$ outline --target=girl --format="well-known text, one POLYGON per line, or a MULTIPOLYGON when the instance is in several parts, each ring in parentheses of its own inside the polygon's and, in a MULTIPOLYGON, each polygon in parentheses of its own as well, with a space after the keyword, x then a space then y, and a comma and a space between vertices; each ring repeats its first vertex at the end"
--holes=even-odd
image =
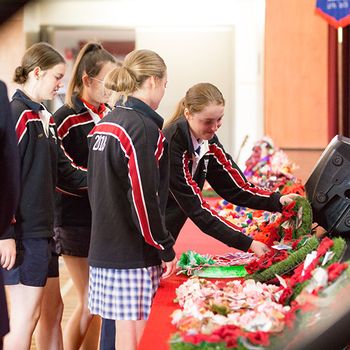
MULTIPOLYGON (((87 168, 88 152, 87 136, 92 129, 104 116, 108 110, 106 106, 110 95, 102 84, 107 73, 116 66, 115 58, 98 43, 90 42, 81 49, 73 68, 66 95, 66 103, 54 115, 57 128, 58 136, 66 153, 75 164, 87 168)), ((63 255, 64 261, 71 276, 78 295, 78 300, 76 308, 68 321, 64 331, 64 348, 67 350, 80 348, 92 320, 92 316, 87 308, 88 286, 88 264, 87 260, 91 229, 91 211, 88 197, 73 197, 62 192, 58 196, 55 225, 55 230, 58 252, 63 255)), ((90 339, 88 347, 92 349, 97 349, 99 331, 97 327, 90 329, 89 333, 94 335, 94 341, 90 339)))
MULTIPOLYGON (((10 255, 6 249, 7 232, 17 206, 19 194, 19 162, 17 148, 17 140, 14 126, 10 116, 11 112, 5 83, 0 80, 0 103, 1 107, 0 114, 0 165, 3 170, 0 175, 0 182, 2 185, 2 190, 0 194, 0 266, 9 269, 14 265, 15 259, 15 254, 10 255)), ((9 332, 8 312, 3 283, 2 271, 0 270, 0 349, 3 349, 3 336, 9 332)))
MULTIPOLYGON (((224 150, 216 135, 216 131, 222 124, 225 101, 220 91, 213 85, 208 83, 196 84, 188 90, 185 97, 180 101, 174 114, 167 122, 163 131, 169 144, 170 166, 170 194, 167 202, 166 213, 166 226, 176 241, 176 239, 187 218, 191 219, 201 230, 231 247, 246 251, 250 248, 253 252, 259 256, 267 252, 268 248, 265 244, 254 240, 243 234, 238 228, 215 212, 203 198, 201 192, 205 179, 209 182, 215 191, 224 198, 233 203, 253 208, 274 211, 281 211, 281 204, 292 200, 294 195, 283 196, 258 188, 247 182, 238 167, 224 150)), ((115 328, 112 322, 104 318, 102 326, 101 341, 107 349, 111 349, 114 336, 115 328)))
POLYGON ((166 226, 176 239, 183 225, 188 217, 203 231, 231 247, 246 251, 250 248, 258 257, 269 250, 266 245, 243 234, 238 227, 227 221, 211 208, 203 198, 201 191, 206 180, 219 195, 228 201, 238 205, 256 209, 262 209, 270 211, 281 211, 281 205, 292 201, 295 195, 289 195, 283 196, 255 186, 247 182, 244 176, 229 154, 226 153, 216 134, 223 122, 225 101, 219 89, 210 83, 201 83, 191 87, 180 102, 174 114, 168 121, 164 129, 164 133, 169 143, 170 151, 170 195, 167 203, 166 216, 166 226))
POLYGON ((90 133, 89 172, 88 179, 89 195, 92 212, 92 231, 89 255, 90 272, 89 287, 89 307, 92 313, 116 321, 117 335, 116 348, 126 350, 134 350, 139 342, 148 317, 153 296, 158 287, 163 265, 167 269, 162 278, 170 276, 176 269, 176 260, 173 248, 174 240, 165 227, 164 214, 168 189, 168 169, 167 146, 161 131, 163 119, 155 112, 164 94, 167 81, 166 66, 161 57, 153 51, 145 50, 136 50, 127 55, 122 67, 115 68, 106 78, 106 87, 119 93, 121 98, 113 111, 106 116, 90 133))
MULTIPOLYGON (((30 47, 24 54, 21 66, 17 67, 14 76, 14 81, 21 84, 21 88, 16 91, 11 102, 12 115, 15 121, 21 168, 21 176, 20 180, 21 192, 19 203, 15 216, 15 222, 8 237, 7 243, 13 252, 17 247, 17 255, 15 266, 9 270, 4 270, 4 279, 10 302, 10 333, 4 338, 4 349, 29 349, 33 332, 40 316, 43 288, 49 275, 58 276, 58 270, 49 271, 49 264, 51 256, 51 238, 53 234, 54 206, 54 197, 57 173, 61 179, 61 186, 65 191, 70 192, 75 188, 83 189, 86 185, 86 172, 78 169, 72 165, 63 153, 58 141, 54 120, 42 103, 45 100, 52 100, 62 85, 61 80, 65 72, 65 62, 62 56, 53 48, 45 43, 37 43, 30 47)), ((58 339, 56 347, 61 348, 62 339, 58 339)))

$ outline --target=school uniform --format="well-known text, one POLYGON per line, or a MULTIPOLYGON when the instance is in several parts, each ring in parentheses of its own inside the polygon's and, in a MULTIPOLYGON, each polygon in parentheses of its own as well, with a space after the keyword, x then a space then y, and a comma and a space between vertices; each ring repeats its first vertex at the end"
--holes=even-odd
POLYGON ((192 136, 186 119, 182 117, 163 130, 169 144, 170 160, 170 195, 167 203, 166 214, 166 227, 171 231, 172 235, 176 239, 187 218, 191 219, 201 230, 231 247, 246 251, 250 248, 252 239, 243 234, 240 228, 226 220, 210 207, 203 197, 201 192, 206 180, 221 197, 234 204, 255 209, 261 209, 273 212, 281 211, 282 207, 279 201, 281 195, 255 186, 248 182, 230 155, 226 153, 216 134, 210 141, 198 141, 192 136))
MULTIPOLYGON (((0 182, 2 185, 2 189, 0 193, 0 240, 5 238, 17 206, 19 194, 19 159, 17 149, 15 128, 10 117, 11 113, 6 86, 1 80, 0 82, 0 103, 1 107, 0 112, 0 165, 2 170, 0 174, 0 182)), ((3 278, 1 268, 0 270, 0 348, 2 343, 1 338, 9 331, 9 327, 7 307, 3 284, 3 278)))
MULTIPOLYGON (((170 190, 165 213, 166 226, 175 240, 188 217, 204 232, 232 247, 246 251, 250 247, 252 239, 242 233, 240 229, 211 209, 201 193, 206 179, 215 191, 226 200, 235 204, 256 209, 264 209, 270 211, 281 211, 282 207, 279 201, 281 195, 259 188, 248 182, 229 154, 227 154, 216 135, 209 141, 196 140, 191 133, 186 119, 182 117, 173 124, 162 130, 168 142, 170 161, 170 190)), ((115 322, 105 317, 102 322, 100 350, 109 350, 114 349, 115 335, 115 322)))
POLYGON ((15 216, 15 223, 8 232, 6 236, 17 240, 17 257, 15 267, 9 271, 4 270, 5 284, 16 284, 20 283, 31 286, 44 286, 48 273, 48 265, 51 255, 51 239, 53 235, 55 188, 59 178, 59 186, 66 191, 79 196, 82 190, 86 189, 86 171, 76 168, 64 154, 57 136, 55 123, 52 116, 42 104, 34 102, 20 90, 16 90, 10 105, 16 126, 17 142, 21 166, 20 185, 21 193, 18 207, 15 216))
MULTIPOLYGON (((74 196, 67 194, 64 190, 60 188, 56 195, 55 230, 56 250, 58 254, 62 254, 87 258, 91 233, 91 209, 87 193, 83 196, 74 196)), ((54 117, 57 128, 57 133, 62 145, 63 150, 73 163, 82 168, 87 169, 88 155, 88 143, 87 136, 96 124, 105 116, 109 109, 103 104, 97 109, 74 94, 72 97, 73 106, 64 105, 54 113, 54 117)))
POLYGON ((172 261, 176 255, 173 249, 174 240, 165 227, 164 215, 168 191, 168 167, 167 144, 160 130, 164 121, 156 112, 143 102, 130 96, 124 105, 118 104, 92 131, 89 136, 90 140, 88 170, 88 189, 92 212, 92 230, 89 254, 90 275, 89 288, 89 307, 92 313, 111 319, 147 319, 152 298, 158 286, 161 273, 161 261, 172 261))

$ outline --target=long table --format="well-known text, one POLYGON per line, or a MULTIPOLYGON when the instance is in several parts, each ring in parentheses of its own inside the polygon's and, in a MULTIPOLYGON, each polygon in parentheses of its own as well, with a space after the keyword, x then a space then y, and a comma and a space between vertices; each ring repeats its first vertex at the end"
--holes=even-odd
MULTIPOLYGON (((303 325, 300 330, 296 329, 294 336, 292 330, 292 337, 284 344, 284 337, 281 338, 281 349, 294 350, 315 349, 320 350, 337 349, 341 349, 350 344, 350 333, 347 331, 350 320, 350 295, 348 291, 350 287, 349 278, 339 282, 341 287, 330 288, 330 295, 326 298, 320 299, 320 306, 313 314, 309 312, 305 314, 305 318, 300 319, 298 323, 303 325)), ((176 329, 171 323, 170 314, 179 307, 174 301, 176 288, 182 284, 188 277, 181 275, 174 275, 169 278, 162 281, 154 300, 151 313, 138 349, 139 350, 170 350, 169 341, 171 334, 175 333, 176 329)), ((230 248, 200 232, 192 223, 188 221, 183 230, 175 247, 178 256, 188 249, 192 249, 201 254, 221 254, 229 252, 230 248)))
MULTIPOLYGON (((168 342, 171 334, 175 332, 176 328, 172 325, 170 316, 174 310, 179 307, 174 301, 176 288, 182 284, 188 277, 181 275, 174 275, 162 281, 153 302, 151 313, 142 338, 138 350, 168 350, 169 346, 168 342)), ((222 254, 234 251, 234 249, 228 247, 222 243, 203 233, 190 221, 188 220, 181 232, 175 246, 175 250, 178 256, 186 250, 191 249, 201 254, 222 254)))

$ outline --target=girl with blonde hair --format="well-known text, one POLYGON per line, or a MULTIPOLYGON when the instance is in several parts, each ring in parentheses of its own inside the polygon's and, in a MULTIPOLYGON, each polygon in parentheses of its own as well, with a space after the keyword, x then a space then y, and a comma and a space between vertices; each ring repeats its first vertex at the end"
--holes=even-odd
POLYGON ((209 83, 200 83, 191 87, 178 104, 175 112, 167 122, 163 131, 169 143, 170 163, 170 195, 167 203, 166 216, 166 224, 175 240, 188 217, 204 232, 233 248, 245 251, 250 249, 258 256, 263 255, 269 249, 264 243, 254 240, 242 233, 240 228, 226 220, 210 207, 201 194, 205 179, 221 197, 234 204, 255 209, 262 209, 274 212, 282 210, 282 204, 289 202, 296 196, 292 195, 285 196, 255 186, 247 181, 239 168, 232 158, 225 150, 216 133, 223 123, 225 103, 224 97, 217 87, 209 83))
POLYGON ((92 313, 107 319, 115 320, 117 332, 116 349, 135 350, 141 338, 150 310, 152 300, 162 278, 168 277, 175 271, 176 265, 175 253, 173 249, 174 241, 170 233, 165 227, 164 213, 168 191, 168 167, 167 144, 161 132, 163 119, 156 111, 163 97, 167 81, 166 65, 159 55, 149 50, 136 50, 127 55, 122 66, 114 69, 106 78, 106 87, 118 93, 120 98, 115 107, 90 133, 90 146, 88 168, 88 189, 92 212, 92 231, 89 255, 90 274, 89 283, 89 307, 92 313))

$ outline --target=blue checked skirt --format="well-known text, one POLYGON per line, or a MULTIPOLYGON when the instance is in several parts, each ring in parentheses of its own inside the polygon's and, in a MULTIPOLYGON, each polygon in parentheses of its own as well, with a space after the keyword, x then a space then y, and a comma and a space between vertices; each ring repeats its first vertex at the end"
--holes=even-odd
POLYGON ((97 314, 106 319, 119 320, 146 320, 148 319, 153 298, 158 288, 162 271, 161 265, 143 268, 129 269, 112 269, 93 267, 90 266, 89 279, 89 286, 88 307, 92 314, 97 314))

